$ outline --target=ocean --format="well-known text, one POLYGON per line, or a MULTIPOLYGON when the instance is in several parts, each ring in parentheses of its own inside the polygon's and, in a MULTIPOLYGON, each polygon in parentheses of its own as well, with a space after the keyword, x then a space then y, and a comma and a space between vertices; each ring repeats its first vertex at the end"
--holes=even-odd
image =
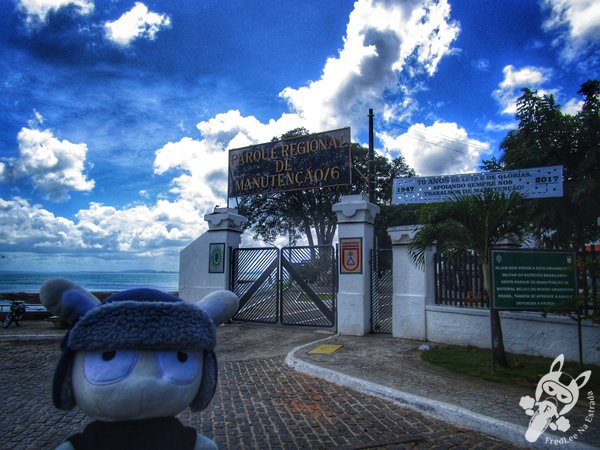
POLYGON ((111 292, 144 287, 157 289, 168 292, 178 291, 178 272, 129 271, 121 272, 32 272, 0 271, 0 292, 13 292, 38 293, 43 282, 55 278, 64 278, 92 292, 111 292))

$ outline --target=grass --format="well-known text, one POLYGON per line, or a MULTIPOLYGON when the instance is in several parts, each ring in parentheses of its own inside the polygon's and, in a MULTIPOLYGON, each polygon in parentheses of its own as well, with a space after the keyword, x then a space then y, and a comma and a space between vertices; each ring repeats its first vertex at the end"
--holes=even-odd
MULTIPOLYGON (((434 346, 428 351, 422 352, 422 359, 430 363, 444 368, 452 372, 458 373, 489 381, 506 384, 517 385, 530 388, 534 388, 542 376, 549 372, 553 359, 526 355, 507 354, 510 368, 496 367, 496 371, 492 373, 491 350, 472 347, 443 346, 434 346)), ((586 385, 582 387, 582 392, 594 391, 600 393, 600 366, 594 365, 585 365, 584 370, 591 370, 592 374, 586 385)), ((577 362, 566 362, 561 370, 575 378, 582 372, 577 362)))

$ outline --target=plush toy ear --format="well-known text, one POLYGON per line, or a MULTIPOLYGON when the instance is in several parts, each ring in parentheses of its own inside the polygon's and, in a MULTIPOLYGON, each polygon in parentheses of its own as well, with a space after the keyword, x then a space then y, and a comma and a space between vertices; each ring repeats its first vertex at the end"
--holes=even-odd
POLYGON ((210 293, 206 296, 195 305, 206 312, 216 326, 218 326, 228 321, 238 311, 238 298, 236 294, 227 290, 221 290, 210 293))
POLYGON ((61 279, 55 279, 45 282, 40 291, 40 299, 42 303, 51 313, 72 324, 92 309, 101 304, 100 300, 83 288, 67 280, 61 279))

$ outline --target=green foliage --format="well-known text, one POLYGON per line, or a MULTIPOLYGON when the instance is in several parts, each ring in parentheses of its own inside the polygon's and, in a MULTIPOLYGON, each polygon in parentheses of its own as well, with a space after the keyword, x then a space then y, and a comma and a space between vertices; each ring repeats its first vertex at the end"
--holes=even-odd
POLYGON ((422 266, 424 262, 424 255, 435 243, 438 250, 449 254, 470 251, 477 253, 487 264, 490 250, 504 239, 515 239, 522 243, 528 227, 530 213, 527 200, 517 192, 513 192, 509 195, 487 189, 478 195, 472 196, 456 196, 452 202, 427 204, 419 210, 417 215, 418 221, 422 226, 409 246, 409 255, 416 264, 422 266))
MULTIPOLYGON (((508 354, 508 359, 510 363, 510 368, 503 368, 491 373, 488 369, 491 357, 490 350, 473 347, 439 346, 421 354, 423 360, 444 368, 452 372, 470 376, 498 383, 528 387, 534 389, 541 377, 548 372, 552 363, 552 359, 527 355, 508 354)), ((600 391, 600 366, 588 365, 584 369, 592 369, 592 375, 586 386, 586 390, 600 391)), ((566 361, 563 371, 575 377, 583 370, 575 363, 566 361)))
MULTIPOLYGON (((485 291, 490 299, 491 283, 491 274, 489 260, 490 250, 504 239, 511 239, 519 242, 523 240, 530 218, 527 200, 520 194, 513 192, 509 195, 487 189, 478 195, 472 196, 455 196, 454 201, 427 205, 418 211, 418 222, 423 224, 408 247, 409 256, 419 266, 424 266, 425 252, 435 244, 438 250, 449 254, 467 251, 474 252, 481 256, 485 291)), ((502 367, 508 367, 504 346, 499 314, 497 310, 491 308, 491 329, 494 363, 502 367)))
MULTIPOLYGON (((339 202, 341 196, 350 193, 368 193, 368 149, 353 142, 351 149, 353 167, 351 187, 335 187, 252 196, 242 199, 239 206, 240 213, 248 218, 247 228, 251 228, 255 239, 260 238, 271 243, 279 236, 289 236, 289 241, 292 245, 303 236, 307 237, 309 245, 315 245, 312 230, 316 233, 317 245, 328 245, 332 243, 337 224, 337 218, 332 209, 333 204, 339 202)), ((375 189, 376 201, 380 204, 389 204, 391 200, 393 178, 401 176, 415 176, 414 170, 408 167, 401 156, 392 161, 380 155, 376 155, 374 162, 376 178, 375 189)), ((297 128, 273 139, 274 141, 310 134, 305 128, 297 128)))
POLYGON ((584 243, 600 239, 600 228, 597 224, 597 220, 600 215, 600 183, 598 179, 600 168, 600 81, 590 80, 582 85, 578 93, 584 97, 583 109, 575 115, 564 114, 552 95, 539 95, 534 91, 524 88, 523 95, 518 99, 516 117, 519 121, 518 128, 510 132, 501 144, 504 153, 500 162, 507 169, 513 169, 557 165, 564 165, 564 197, 532 200, 534 208, 533 223, 536 236, 547 247, 559 247, 580 246, 584 243))

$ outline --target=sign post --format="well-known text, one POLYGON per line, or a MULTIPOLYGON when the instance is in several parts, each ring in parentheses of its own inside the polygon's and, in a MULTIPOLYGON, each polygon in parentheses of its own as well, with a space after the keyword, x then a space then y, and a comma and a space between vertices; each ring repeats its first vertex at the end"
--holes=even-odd
POLYGON ((553 251, 525 250, 492 250, 492 284, 494 305, 497 309, 510 310, 542 310, 550 308, 567 308, 566 303, 573 300, 577 295, 577 284, 575 264, 576 260, 575 252, 569 251, 553 251))
POLYGON ((252 195, 347 185, 351 183, 351 140, 350 127, 342 129, 266 143, 230 150, 229 155, 229 178, 228 190, 230 197, 240 197, 252 195))
POLYGON ((394 178, 392 204, 408 204, 429 203, 451 201, 457 196, 475 195, 487 189, 505 193, 518 192, 529 198, 563 197, 563 166, 551 166, 545 167, 513 170, 498 172, 476 173, 424 177, 394 178))

